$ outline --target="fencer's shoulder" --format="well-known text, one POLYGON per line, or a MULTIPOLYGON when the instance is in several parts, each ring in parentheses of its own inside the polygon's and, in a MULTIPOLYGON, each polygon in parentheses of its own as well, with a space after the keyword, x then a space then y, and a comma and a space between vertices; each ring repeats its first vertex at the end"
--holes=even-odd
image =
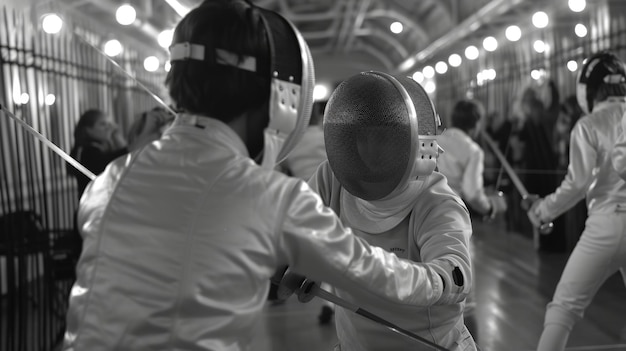
POLYGON ((441 134, 437 136, 437 140, 439 145, 444 149, 444 156, 446 151, 449 151, 455 153, 460 153, 464 152, 473 153, 482 152, 481 147, 467 134, 463 131, 457 128, 452 127, 452 128, 447 129, 441 134))
POLYGON ((449 185, 444 175, 435 170, 432 174, 423 178, 424 184, 423 189, 419 196, 421 200, 416 202, 417 206, 435 207, 445 204, 451 208, 457 208, 461 210, 467 211, 463 201, 460 197, 449 185))

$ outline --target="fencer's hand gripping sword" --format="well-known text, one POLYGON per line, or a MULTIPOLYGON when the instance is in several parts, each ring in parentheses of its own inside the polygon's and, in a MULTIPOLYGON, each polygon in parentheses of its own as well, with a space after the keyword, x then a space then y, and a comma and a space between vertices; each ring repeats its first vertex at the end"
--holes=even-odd
POLYGON ((451 351, 442 346, 436 344, 412 332, 402 328, 333 294, 321 288, 319 283, 309 280, 305 277, 299 274, 287 271, 280 282, 277 292, 279 299, 285 299, 295 293, 299 301, 305 303, 310 301, 316 296, 328 301, 379 324, 384 326, 390 330, 401 335, 440 351, 451 351))
MULTIPOLYGON (((539 199, 539 196, 535 194, 529 194, 527 190, 515 172, 502 153, 493 139, 483 130, 481 132, 481 136, 489 146, 501 164, 502 168, 506 171, 509 177, 520 194, 522 198, 521 207, 526 211, 528 211, 534 202, 539 199)), ((552 222, 542 223, 538 229, 541 234, 550 234, 554 226, 552 222)))

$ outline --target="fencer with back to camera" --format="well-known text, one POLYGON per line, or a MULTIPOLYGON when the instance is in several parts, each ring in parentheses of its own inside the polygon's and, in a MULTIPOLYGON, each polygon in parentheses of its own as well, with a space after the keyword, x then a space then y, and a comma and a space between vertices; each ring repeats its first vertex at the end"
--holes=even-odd
MULTIPOLYGON (((463 292, 471 282, 467 260, 461 257, 435 263, 407 260, 372 245, 354 234, 304 181, 273 171, 274 165, 286 155, 307 124, 312 101, 314 71, 308 47, 295 27, 279 14, 243 1, 207 0, 187 14, 176 27, 170 51, 172 66, 165 81, 178 116, 160 138, 110 163, 87 187, 79 205, 78 220, 84 245, 76 269, 77 277, 70 294, 63 350, 192 350, 233 351, 254 349, 253 335, 261 320, 269 286, 269 278, 278 267, 285 265, 313 279, 326 281, 342 291, 363 294, 377 302, 389 301, 410 306, 461 308, 451 301, 462 300, 463 292), (451 278, 454 264, 461 267, 465 285, 458 287, 451 278), (284 98, 294 103, 287 108, 281 105, 281 94, 294 94, 284 98), (278 125, 294 127, 278 134, 274 126, 279 118, 278 125), (283 114, 268 114, 279 109, 283 114), (283 62, 300 64, 282 66, 283 62)), ((457 233, 459 248, 464 248, 469 232, 457 233)), ((469 226, 458 209, 454 214, 464 226, 469 226)))

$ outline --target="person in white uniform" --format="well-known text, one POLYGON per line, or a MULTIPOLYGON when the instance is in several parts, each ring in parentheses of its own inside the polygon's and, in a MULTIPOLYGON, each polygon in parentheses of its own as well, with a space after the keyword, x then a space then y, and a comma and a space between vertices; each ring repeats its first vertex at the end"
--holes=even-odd
MULTIPOLYGON (((483 219, 492 220, 499 214, 507 211, 507 203, 501 193, 487 195, 484 185, 483 177, 484 163, 484 152, 478 143, 474 141, 483 127, 485 113, 483 105, 478 100, 468 99, 458 101, 453 108, 451 115, 451 127, 446 129, 443 133, 437 136, 438 145, 445 151, 438 158, 438 171, 445 175, 449 185, 464 201, 474 212, 479 214, 483 219)), ((464 315, 466 324, 475 339, 478 339, 478 321, 475 314, 476 310, 476 302, 475 295, 472 290, 466 300, 464 315)))
POLYGON ((484 162, 484 150, 474 141, 482 127, 484 119, 484 109, 481 103, 475 100, 461 100, 456 103, 451 114, 451 127, 447 129, 437 137, 439 145, 444 151, 438 158, 438 170, 445 175, 450 186, 471 208, 484 217, 492 219, 498 214, 507 210, 506 202, 503 197, 497 194, 487 195, 484 186, 483 178, 484 162))
POLYGON ((275 163, 283 159, 308 123, 312 102, 314 72, 308 47, 293 25, 278 14, 243 1, 207 0, 190 12, 177 24, 170 49, 172 66, 165 82, 179 115, 163 136, 129 155, 116 159, 88 186, 80 202, 79 221, 84 243, 77 269, 77 279, 71 291, 63 350, 203 350, 222 351, 255 350, 250 341, 259 322, 268 291, 270 277, 279 266, 287 264, 312 278, 325 280, 346 291, 368 292, 372 298, 408 305, 433 306, 449 298, 444 282, 434 267, 404 260, 355 236, 305 182, 274 171, 275 163))
MULTIPOLYGON (((434 171, 439 150, 435 139, 439 119, 427 94, 418 83, 407 77, 390 75, 380 72, 364 72, 343 81, 330 97, 324 116, 324 132, 328 161, 322 164, 308 183, 319 193, 324 203, 338 213, 343 223, 351 227, 356 235, 385 250, 431 270, 443 280, 444 293, 436 304, 409 304, 380 299, 367 290, 348 290, 329 281, 338 296, 357 306, 364 306, 372 313, 433 343, 452 350, 476 350, 476 345, 464 324, 463 315, 464 301, 473 284, 470 255, 468 246, 472 230, 468 210, 459 197, 447 184, 443 175, 434 171)), ((335 310, 335 321, 339 344, 336 351, 432 350, 431 346, 400 336, 387 328, 337 306, 335 310)))
POLYGON ((626 266, 626 183, 615 170, 610 159, 613 147, 622 130, 620 122, 626 110, 626 73, 623 62, 611 52, 599 52, 587 58, 577 77, 577 99, 586 115, 579 119, 571 132, 569 165, 566 177, 553 193, 533 203, 528 212, 529 219, 537 227, 558 217, 582 199, 586 198, 588 216, 583 233, 568 260, 557 286, 552 300, 547 306, 543 330, 537 347, 537 351, 555 351, 564 350, 573 327, 583 316, 585 310, 606 279, 619 271, 624 275, 626 266))

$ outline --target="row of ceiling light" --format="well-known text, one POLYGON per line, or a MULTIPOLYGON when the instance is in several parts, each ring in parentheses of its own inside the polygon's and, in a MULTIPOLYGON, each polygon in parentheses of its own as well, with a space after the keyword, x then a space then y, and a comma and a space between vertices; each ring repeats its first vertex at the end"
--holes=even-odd
MULTIPOLYGON (((448 71, 448 65, 452 67, 459 67, 463 60, 460 54, 454 53, 448 57, 448 62, 440 61, 436 63, 434 67, 427 65, 420 71, 416 71, 413 75, 413 79, 420 83, 428 80, 425 84, 425 89, 430 93, 434 92, 436 87, 431 80, 436 73, 443 74, 448 71)), ((117 22, 122 25, 130 25, 136 21, 137 12, 131 4, 123 4, 117 8, 115 15, 117 22)), ((42 26, 44 32, 54 34, 60 32, 64 21, 55 13, 43 15, 42 26)), ((103 52, 112 57, 117 56, 123 52, 123 46, 117 39, 111 39, 104 43, 103 52)), ((547 27, 549 23, 549 16, 543 11, 535 12, 531 19, 534 26, 539 29, 547 27)), ((522 31, 519 26, 511 25, 505 29, 505 38, 514 43, 521 39, 522 31)), ((156 56, 149 56, 144 59, 143 66, 146 71, 155 72, 161 67, 161 60, 156 56)), ((163 31, 158 35, 157 40, 160 46, 167 49, 171 43, 173 30, 168 29, 163 31)), ((495 79, 497 72, 493 69, 485 69, 477 74, 477 83, 495 79)), ((487 36, 481 44, 486 51, 493 52, 498 48, 498 40, 492 36, 487 36)), ((568 0, 568 6, 572 12, 582 12, 586 6, 586 0, 568 0)), ((476 60, 480 54, 478 47, 471 45, 464 50, 464 57, 469 60, 476 60)), ((578 37, 583 37, 587 35, 587 29, 584 24, 578 23, 573 30, 578 37)), ((541 53, 547 50, 547 44, 541 40, 536 40, 533 44, 534 51, 541 53)), ((390 31, 397 34, 403 32, 403 26, 401 22, 393 22, 390 26, 390 31)), ((572 60, 567 63, 567 68, 571 71, 577 71, 577 62, 572 60)), ((167 59, 163 64, 163 69, 168 72, 171 64, 167 59)), ((533 74, 533 78, 539 74, 533 74)))
MULTIPOLYGON (((132 5, 124 4, 117 8, 115 15, 117 22, 122 25, 130 25, 136 21, 137 14, 135 9, 132 5)), ((46 33, 53 34, 59 33, 63 26, 63 20, 58 14, 52 13, 42 16, 42 28, 46 33)), ((123 47, 120 41, 116 39, 110 39, 104 43, 103 50, 106 55, 113 57, 120 55, 123 51, 123 47)), ((161 66, 161 61, 158 57, 153 55, 145 58, 143 62, 144 69, 149 72, 156 72, 161 66)), ((157 38, 158 44, 166 50, 171 44, 173 34, 173 30, 168 29, 161 32, 157 38)), ((163 70, 169 71, 171 63, 167 60, 163 62, 163 70)))
MULTIPOLYGON (((461 55, 454 53, 448 57, 447 63, 444 61, 438 61, 434 66, 428 65, 424 66, 421 71, 416 71, 412 76, 417 82, 424 85, 425 90, 429 93, 433 93, 436 87, 432 79, 435 75, 435 73, 444 74, 448 71, 448 65, 452 67, 459 67, 463 61, 461 55)), ((542 11, 539 11, 534 13, 531 19, 533 26, 539 29, 547 27, 550 20, 548 14, 542 11)), ((516 25, 512 25, 507 27, 504 34, 507 40, 515 42, 521 39, 522 35, 522 31, 520 27, 516 25)), ((495 79, 496 75, 496 71, 492 68, 485 69, 478 73, 476 79, 477 84, 481 85, 485 82, 495 79)), ((494 36, 489 36, 483 39, 482 46, 486 52, 494 52, 498 47, 498 41, 494 36)), ((582 12, 586 7, 586 0, 568 0, 568 5, 571 11, 576 12, 582 12)), ((471 45, 464 50, 464 57, 469 60, 476 60, 480 54, 478 47, 471 45)), ((542 53, 548 50, 548 46, 543 40, 537 40, 533 42, 533 49, 538 53, 542 53)), ((586 36, 588 32, 587 27, 581 23, 577 23, 574 28, 574 33, 581 38, 586 36)), ((578 64, 574 59, 567 62, 567 69, 573 72, 578 69, 578 64)), ((399 22, 395 22, 390 26, 390 30, 395 33, 400 33, 402 30, 402 26, 399 22)), ((540 70, 532 70, 531 77, 536 80, 541 78, 542 74, 540 70)))

